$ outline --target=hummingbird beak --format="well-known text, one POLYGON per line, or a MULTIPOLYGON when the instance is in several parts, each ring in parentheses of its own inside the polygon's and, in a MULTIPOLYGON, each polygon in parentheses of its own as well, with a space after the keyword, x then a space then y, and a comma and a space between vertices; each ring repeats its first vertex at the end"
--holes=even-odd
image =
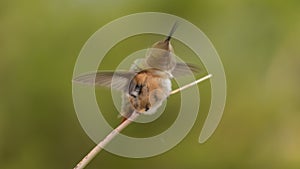
POLYGON ((171 29, 169 34, 165 40, 165 42, 170 42, 171 39, 174 32, 175 32, 178 25, 178 24, 177 20, 173 25, 171 29))
POLYGON ((169 43, 171 39, 171 36, 169 36, 165 39, 164 43, 165 42, 169 43))

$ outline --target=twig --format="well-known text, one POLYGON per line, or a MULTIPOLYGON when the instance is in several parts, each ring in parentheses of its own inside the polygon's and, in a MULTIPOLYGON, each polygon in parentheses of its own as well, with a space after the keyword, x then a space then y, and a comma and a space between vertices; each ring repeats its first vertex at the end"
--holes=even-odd
POLYGON ((170 95, 174 94, 180 91, 182 91, 188 88, 201 82, 212 77, 212 74, 209 74, 193 82, 179 88, 174 90, 170 93, 170 95))
POLYGON ((98 144, 78 163, 74 168, 75 169, 82 169, 98 154, 103 148, 105 146, 118 134, 125 128, 140 115, 134 111, 131 116, 122 123, 110 133, 98 144))
MULTIPOLYGON (((133 112, 131 116, 122 123, 110 133, 98 144, 73 168, 76 169, 82 169, 87 165, 88 165, 91 160, 108 144, 111 140, 125 128, 133 121, 139 116, 139 113, 133 112)), ((171 95, 184 90, 203 81, 212 77, 212 75, 210 74, 206 76, 195 81, 177 89, 172 91, 170 94, 171 95)))

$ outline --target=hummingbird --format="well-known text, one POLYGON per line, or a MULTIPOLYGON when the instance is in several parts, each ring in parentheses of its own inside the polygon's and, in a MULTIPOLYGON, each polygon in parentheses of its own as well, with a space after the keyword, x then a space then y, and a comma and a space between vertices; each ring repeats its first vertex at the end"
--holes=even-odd
POLYGON ((134 61, 129 71, 100 71, 93 73, 84 74, 74 78, 72 82, 78 83, 97 86, 111 87, 111 88, 122 91, 122 105, 120 114, 123 116, 122 122, 131 116, 134 111, 141 114, 153 114, 161 106, 163 102, 170 94, 172 88, 171 80, 172 78, 187 75, 191 72, 199 72, 200 70, 196 65, 177 61, 175 57, 174 50, 171 44, 172 36, 177 27, 177 21, 172 27, 170 32, 166 38, 153 44, 147 51, 145 58, 141 58, 134 61))

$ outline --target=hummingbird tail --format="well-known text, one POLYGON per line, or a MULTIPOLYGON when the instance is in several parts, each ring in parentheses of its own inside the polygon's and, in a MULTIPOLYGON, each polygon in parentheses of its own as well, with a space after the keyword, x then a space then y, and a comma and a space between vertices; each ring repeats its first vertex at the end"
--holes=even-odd
POLYGON ((128 119, 125 117, 123 117, 120 123, 121 124, 128 119))
POLYGON ((177 27, 178 27, 178 22, 176 21, 173 25, 168 36, 165 41, 170 41, 174 32, 175 32, 177 27))
POLYGON ((125 114, 121 115, 121 119, 122 117, 120 124, 121 124, 129 118, 130 118, 134 111, 130 111, 130 114, 129 112, 125 114))

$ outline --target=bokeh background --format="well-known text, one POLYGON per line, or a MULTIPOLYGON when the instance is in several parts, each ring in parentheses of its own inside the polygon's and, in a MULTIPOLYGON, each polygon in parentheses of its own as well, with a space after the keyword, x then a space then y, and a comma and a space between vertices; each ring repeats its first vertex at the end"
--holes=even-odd
MULTIPOLYGON (((198 168, 219 169, 250 169, 254 168, 291 169, 300 168, 300 75, 300 10, 300 1, 294 0, 281 1, 276 0, 180 1, 139 1, 135 0, 121 1, 76 0, 72 1, 47 0, 43 1, 32 0, 28 1, 15 0, 7 1, 2 0, 0 4, 0 169, 48 169, 71 168, 95 145, 88 137, 80 126, 73 107, 71 82, 74 64, 79 53, 86 40, 103 25, 122 16, 138 12, 152 11, 170 13, 186 19, 198 26, 211 40, 221 57, 226 71, 228 90, 226 108, 222 120, 213 136, 205 144, 198 144, 198 137, 209 107, 209 81, 198 85, 199 89, 202 94, 202 100, 198 118, 194 127, 184 140, 173 149, 161 155, 144 159, 132 159, 120 157, 104 151, 99 154, 87 168, 132 169, 140 168, 149 169, 155 168, 190 169, 198 168)), ((177 97, 168 101, 169 109, 162 118, 147 125, 132 124, 125 132, 141 136, 154 134, 172 123, 175 117, 171 112, 176 109, 177 97)), ((127 54, 137 49, 147 47, 161 37, 144 35, 122 42, 109 54, 120 60, 127 54)), ((102 98, 109 96, 109 89, 97 89, 98 102, 108 106, 102 109, 112 113, 115 109, 110 100, 102 98)), ((108 55, 101 68, 113 69, 118 63, 108 55)), ((112 125, 116 125, 119 121, 116 114, 106 114, 112 125)))

